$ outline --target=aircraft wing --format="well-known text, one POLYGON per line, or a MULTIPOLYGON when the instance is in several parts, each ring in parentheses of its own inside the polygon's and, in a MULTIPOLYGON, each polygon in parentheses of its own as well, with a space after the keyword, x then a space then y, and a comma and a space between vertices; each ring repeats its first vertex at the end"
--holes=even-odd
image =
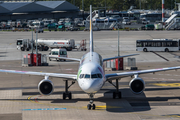
POLYGON ((136 71, 128 72, 116 73, 108 74, 104 75, 106 76, 106 79, 107 81, 120 78, 132 76, 141 74, 152 73, 163 71, 173 70, 180 69, 180 66, 176 66, 178 67, 172 67, 164 68, 152 69, 146 70, 136 71))
POLYGON ((76 61, 80 62, 80 59, 74 58, 61 57, 56 57, 48 55, 50 56, 47 57, 52 58, 63 59, 76 61))
POLYGON ((140 54, 130 54, 132 55, 127 55, 114 57, 108 58, 103 59, 103 62, 108 60, 120 58, 132 56, 138 55, 140 54))
POLYGON ((55 77, 68 79, 75 80, 77 79, 77 75, 71 74, 67 74, 53 73, 49 73, 39 72, 25 71, 10 70, 8 70, 0 69, 0 72, 9 73, 21 74, 28 75, 33 75, 44 76, 55 77))

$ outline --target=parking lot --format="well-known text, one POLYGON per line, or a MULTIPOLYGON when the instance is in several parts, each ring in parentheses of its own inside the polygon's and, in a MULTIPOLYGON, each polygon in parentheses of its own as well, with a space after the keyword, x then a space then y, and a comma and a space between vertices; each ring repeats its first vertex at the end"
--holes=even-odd
MULTIPOLYGON (((72 95, 72 100, 62 100, 62 93, 64 92, 65 86, 63 79, 54 78, 50 78, 54 84, 55 90, 53 94, 49 96, 41 96, 38 91, 37 86, 39 82, 44 78, 40 76, 34 76, 11 74, 0 73, 1 77, 0 81, 0 118, 3 120, 9 120, 32 119, 36 120, 43 119, 54 119, 52 120, 61 119, 94 119, 92 120, 101 119, 120 119, 131 120, 149 119, 153 120, 162 119, 162 120, 169 119, 179 119, 180 116, 179 111, 180 100, 179 89, 180 84, 179 79, 179 71, 174 71, 160 72, 153 74, 145 74, 140 76, 146 82, 146 89, 141 95, 134 95, 130 90, 128 84, 132 77, 123 78, 119 83, 120 89, 122 92, 122 99, 112 99, 112 93, 115 89, 111 84, 107 83, 104 86, 95 96, 94 101, 98 109, 89 111, 86 107, 89 102, 89 97, 80 88, 77 83, 70 88, 72 95)), ((141 39, 166 38, 168 39, 175 38, 180 38, 179 31, 120 31, 120 55, 135 54, 139 54, 138 56, 134 56, 138 70, 168 67, 179 66, 179 52, 159 52, 157 53, 170 61, 164 59, 151 52, 140 52, 136 51, 136 40, 141 39)), ((27 67, 22 67, 22 57, 31 52, 16 50, 16 39, 21 38, 26 38, 31 39, 31 32, 0 32, 0 38, 1 42, 0 47, 0 69, 11 69, 25 71, 29 71, 62 73, 77 74, 79 63, 67 61, 66 62, 48 61, 49 66, 27 67)), ((117 39, 118 31, 94 31, 94 46, 95 51, 102 55, 103 58, 112 57, 117 56, 117 39)), ((68 39, 73 38, 76 44, 80 43, 80 41, 84 39, 89 40, 89 32, 80 31, 66 32, 52 32, 46 31, 43 33, 38 34, 38 38, 66 38, 68 39)), ((73 58, 79 58, 89 50, 89 41, 87 43, 87 51, 78 51, 75 49, 72 51, 68 51, 68 57, 73 58)), ((123 71, 105 71, 108 73, 125 72, 123 71)), ((127 66, 127 58, 124 58, 124 66, 127 66)), ((42 51, 41 54, 49 54, 49 51, 42 51)), ((36 37, 34 34, 34 40, 36 37)))

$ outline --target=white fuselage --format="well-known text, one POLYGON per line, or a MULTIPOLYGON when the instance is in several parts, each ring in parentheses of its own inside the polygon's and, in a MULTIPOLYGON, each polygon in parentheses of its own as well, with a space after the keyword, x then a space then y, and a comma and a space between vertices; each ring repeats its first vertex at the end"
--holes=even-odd
POLYGON ((103 62, 102 58, 98 53, 94 52, 93 51, 91 55, 90 51, 89 53, 85 54, 81 59, 79 68, 77 78, 78 83, 80 87, 84 92, 89 93, 95 93, 100 90, 103 85, 104 85, 105 81, 106 80, 103 66, 103 62))

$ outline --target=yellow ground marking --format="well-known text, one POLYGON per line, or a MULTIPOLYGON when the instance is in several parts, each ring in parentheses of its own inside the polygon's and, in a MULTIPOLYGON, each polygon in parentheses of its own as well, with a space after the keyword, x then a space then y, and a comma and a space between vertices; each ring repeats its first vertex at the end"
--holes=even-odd
POLYGON ((151 83, 153 84, 148 84, 151 85, 162 86, 175 87, 180 87, 180 83, 151 83))
MULTIPOLYGON (((37 102, 33 99, 30 98, 37 96, 35 95, 32 96, 28 97, 28 100, 33 103, 45 105, 50 106, 54 106, 58 107, 56 106, 67 108, 74 108, 78 109, 76 108, 81 109, 87 109, 87 106, 81 107, 74 106, 62 105, 53 104, 45 103, 37 102)), ((108 108, 110 109, 111 108, 121 108, 123 107, 113 106, 96 106, 96 110, 104 110, 108 108)), ((38 99, 37 100, 38 102, 38 99)))
POLYGON ((176 118, 180 118, 180 114, 175 114, 173 115, 163 115, 166 117, 171 117, 176 118))

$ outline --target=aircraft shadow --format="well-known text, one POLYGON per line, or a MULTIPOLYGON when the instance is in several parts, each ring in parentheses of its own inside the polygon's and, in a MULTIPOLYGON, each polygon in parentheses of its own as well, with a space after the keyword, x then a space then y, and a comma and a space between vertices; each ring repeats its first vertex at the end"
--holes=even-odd
MULTIPOLYGON (((157 105, 161 105, 161 101, 167 101, 171 99, 180 99, 180 97, 174 96, 176 97, 146 97, 146 96, 143 91, 143 93, 139 95, 136 95, 131 92, 129 88, 124 88, 126 89, 120 89, 120 90, 122 93, 122 98, 120 99, 117 98, 115 99, 112 98, 112 93, 115 92, 115 89, 102 89, 97 93, 103 93, 103 97, 99 97, 94 99, 94 104, 96 104, 96 110, 104 110, 104 109, 109 112, 119 113, 122 112, 131 112, 146 111, 151 110, 151 108, 149 102, 155 101, 157 105), (98 102, 102 102, 106 104, 105 106, 97 106, 99 105, 95 103, 98 102)), ((68 99, 64 100, 62 98, 54 99, 40 99, 42 98, 35 99, 40 102, 43 101, 48 101, 52 103, 76 103, 79 101, 87 101, 87 104, 89 104, 89 99, 87 94, 87 98, 74 98, 71 100, 68 99)), ((40 93, 38 92, 23 92, 22 95, 30 95, 28 96, 36 95, 40 95, 40 93)), ((147 88, 146 91, 163 90, 167 90, 167 88, 147 88)), ((27 99, 0 99, 0 101, 9 100, 15 100, 30 101, 27 99)), ((84 92, 82 91, 72 91, 72 97, 73 95, 74 94, 84 94, 84 92)), ((62 95, 64 91, 59 91, 61 92, 55 92, 51 95, 62 95)), ((22 89, 37 89, 37 87, 26 87, 22 89)), ((14 89, 9 87, 10 88, 1 88, 2 91, 2 89, 5 90, 10 89, 10 90, 14 89)), ((168 88, 168 90, 179 89, 178 87, 174 88, 168 88)), ((55 86, 58 87, 64 87, 62 86, 55 86)), ((13 88, 16 89, 21 89, 19 88, 13 88)), ((167 105, 169 104, 164 104, 167 105)))

